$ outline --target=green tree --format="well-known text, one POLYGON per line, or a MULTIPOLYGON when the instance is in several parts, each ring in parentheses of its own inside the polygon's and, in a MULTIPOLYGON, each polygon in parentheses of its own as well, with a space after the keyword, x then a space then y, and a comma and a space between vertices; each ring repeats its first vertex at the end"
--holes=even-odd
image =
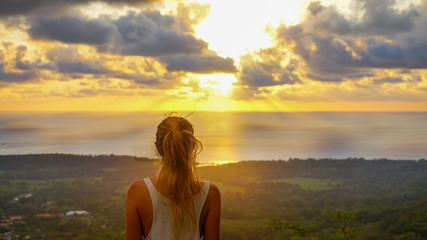
POLYGON ((335 227, 336 225, 338 231, 343 234, 346 240, 356 240, 356 236, 360 230, 363 228, 358 227, 354 227, 353 228, 352 223, 356 218, 357 220, 357 216, 347 213, 339 211, 333 211, 335 212, 330 212, 329 215, 331 219, 335 224, 335 227))

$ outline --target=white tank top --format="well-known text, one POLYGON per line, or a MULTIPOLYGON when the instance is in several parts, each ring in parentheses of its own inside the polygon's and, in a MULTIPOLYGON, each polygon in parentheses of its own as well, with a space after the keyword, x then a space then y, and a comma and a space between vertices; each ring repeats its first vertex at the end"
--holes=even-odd
MULTIPOLYGON (((153 216, 152 225, 149 234, 145 239, 142 235, 142 239, 147 240, 175 240, 172 221, 169 210, 169 206, 167 204, 169 200, 158 192, 149 178, 145 178, 144 180, 148 188, 152 203, 153 209, 153 216), (160 196, 161 196, 163 202, 161 201, 160 196)), ((189 219, 185 219, 185 223, 181 233, 178 239, 181 240, 200 240, 200 233, 199 228, 200 218, 201 212, 205 202, 210 186, 210 182, 205 180, 202 190, 193 198, 196 222, 195 226, 192 227, 189 219)))

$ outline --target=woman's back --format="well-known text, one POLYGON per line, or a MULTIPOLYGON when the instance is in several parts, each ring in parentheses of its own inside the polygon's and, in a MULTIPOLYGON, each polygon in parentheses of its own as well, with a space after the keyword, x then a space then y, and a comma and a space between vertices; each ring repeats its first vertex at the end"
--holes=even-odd
POLYGON ((129 188, 126 203, 126 239, 130 240, 143 238, 167 240, 180 239, 186 240, 199 239, 203 236, 205 240, 211 240, 219 239, 219 230, 221 201, 219 190, 215 185, 208 182, 203 182, 198 178, 196 166, 196 156, 202 148, 202 144, 194 135, 194 131, 190 122, 184 118, 175 116, 169 116, 160 123, 157 128, 155 145, 159 154, 162 158, 161 167, 158 175, 142 181, 135 181, 129 188))
MULTIPOLYGON (((152 222, 152 226, 147 237, 143 239, 151 240, 150 239, 156 240, 154 239, 171 239, 171 240, 175 239, 173 228, 172 219, 170 215, 170 212, 167 198, 159 193, 149 178, 144 179, 144 180, 149 192, 152 204, 153 212, 152 222)), ((210 186, 210 182, 206 181, 203 186, 200 192, 193 198, 194 212, 196 220, 195 224, 192 224, 188 217, 185 221, 184 227, 177 238, 179 239, 199 240, 201 236, 199 226, 200 228, 200 216, 208 194, 210 186)))
MULTIPOLYGON (((126 240, 141 239, 163 239, 161 240, 175 239, 173 233, 173 228, 170 223, 164 224, 165 219, 170 220, 169 206, 161 204, 160 196, 163 196, 167 202, 166 197, 159 193, 155 185, 157 185, 157 177, 153 176, 142 181, 134 181, 129 188, 126 205, 126 240), (159 230, 166 233, 162 237, 158 235, 159 230), (157 208, 162 209, 156 211, 157 208)), ((190 227, 192 232, 191 237, 181 237, 176 239, 199 239, 204 235, 204 240, 219 239, 219 227, 220 211, 221 207, 220 202, 220 194, 219 190, 215 184, 205 181, 201 186, 201 190, 195 197, 195 212, 197 223, 197 227, 193 229, 190 224, 186 225, 183 230, 187 227, 190 227), (195 231, 199 235, 193 235, 195 231)))

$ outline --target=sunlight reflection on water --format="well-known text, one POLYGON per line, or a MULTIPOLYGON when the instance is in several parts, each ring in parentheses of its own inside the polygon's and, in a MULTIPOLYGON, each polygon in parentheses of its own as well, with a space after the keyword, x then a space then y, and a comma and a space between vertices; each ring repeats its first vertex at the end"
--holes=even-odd
MULTIPOLYGON (((340 113, 326 112, 304 113, 244 113, 228 112, 224 113, 206 112, 197 112, 188 117, 195 126, 196 136, 202 141, 204 148, 199 158, 202 163, 221 161, 287 159, 292 157, 307 158, 323 158, 327 157, 340 158, 354 157, 402 159, 418 159, 427 157, 427 113, 356 113, 348 112, 340 113)), ((0 154, 51 153, 104 154, 133 155, 151 157, 157 157, 154 146, 154 136, 157 125, 163 117, 163 113, 21 113, 3 112, 0 116, 0 154)))

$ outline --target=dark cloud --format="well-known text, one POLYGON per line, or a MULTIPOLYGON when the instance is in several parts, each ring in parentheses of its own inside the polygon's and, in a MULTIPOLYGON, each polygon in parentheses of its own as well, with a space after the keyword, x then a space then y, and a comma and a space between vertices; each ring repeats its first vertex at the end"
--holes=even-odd
MULTIPOLYGON (((123 55, 158 57, 161 62, 165 63, 167 71, 183 71, 199 73, 236 72, 233 59, 220 57, 208 50, 208 45, 205 41, 195 38, 193 34, 183 29, 176 17, 169 15, 162 15, 159 11, 151 10, 137 13, 132 11, 116 19, 104 16, 94 19, 81 15, 54 17, 37 17, 28 19, 30 26, 28 33, 34 39, 41 39, 58 41, 68 43, 85 44, 95 46, 99 53, 105 52, 123 55)), ((71 72, 89 74, 95 74, 106 73, 104 68, 96 64, 78 61, 72 61, 68 57, 62 61, 56 60, 56 64, 61 72, 67 73, 71 72)))
POLYGON ((156 85, 161 83, 159 77, 151 77, 144 74, 138 73, 129 73, 119 72, 115 72, 110 75, 111 77, 116 78, 128 80, 133 82, 137 84, 148 85, 156 85))
POLYGON ((67 43, 83 43, 93 45, 97 45, 107 43, 113 32, 113 27, 107 23, 99 20, 92 20, 81 17, 71 17, 65 16, 65 17, 45 19, 46 18, 38 17, 31 21, 31 26, 28 32, 31 38, 37 40, 41 39, 48 40, 55 40, 67 43))
POLYGON ((99 49, 119 54, 126 55, 157 56, 165 56, 185 54, 199 54, 206 50, 209 45, 204 41, 196 38, 191 34, 183 32, 179 27, 174 17, 168 15, 162 16, 158 11, 140 12, 141 13, 129 12, 127 16, 123 16, 113 22, 119 33, 115 35, 112 43, 101 47, 99 49))
POLYGON ((134 73, 128 73, 117 71, 110 70, 105 64, 105 60, 101 58, 97 58, 87 59, 83 57, 75 47, 57 47, 49 50, 46 55, 54 66, 56 71, 65 74, 67 74, 73 77, 78 78, 82 77, 81 74, 95 75, 99 77, 111 78, 115 78, 127 80, 140 84, 150 85, 159 83, 159 80, 156 78, 150 77, 144 74, 136 72, 134 73))
POLYGON ((309 27, 314 29, 318 32, 324 32, 328 34, 333 33, 342 35, 351 33, 352 23, 351 21, 347 19, 344 15, 337 11, 335 7, 326 7, 322 6, 320 2, 311 2, 307 9, 310 14, 308 18, 305 23, 309 27))
POLYGON ((304 26, 300 25, 288 27, 283 26, 278 29, 278 37, 285 40, 287 44, 294 44, 293 51, 304 60, 311 69, 320 72, 344 73, 351 70, 347 68, 343 68, 344 63, 351 62, 353 58, 351 53, 342 41, 334 41, 333 36, 322 37, 318 35, 304 31, 304 26))
POLYGON ((262 49, 252 54, 248 54, 242 57, 241 58, 241 70, 239 74, 240 85, 255 87, 271 86, 278 85, 299 83, 300 81, 299 77, 294 72, 298 67, 298 62, 292 59, 286 66, 282 66, 281 62, 288 56, 278 49, 270 48, 266 49, 262 49))
POLYGON ((276 73, 268 71, 262 64, 258 63, 252 65, 246 65, 242 66, 240 78, 241 84, 254 87, 274 86, 277 85, 292 84, 300 82, 298 76, 289 72, 280 71, 283 73, 277 73, 277 74, 278 78, 273 75, 276 73))
POLYGON ((383 78, 374 80, 374 83, 380 84, 385 83, 400 83, 405 82, 403 78, 401 77, 387 77, 383 78))
MULTIPOLYGON (((0 82, 23 82, 31 80, 37 77, 37 74, 33 71, 29 71, 23 70, 25 71, 6 71, 5 66, 4 56, 4 52, 0 49, 0 82)), ((9 44, 7 44, 3 44, 3 48, 4 46, 9 44)))
POLYGON ((16 46, 11 43, 2 43, 3 50, 0 50, 0 82, 21 82, 33 80, 48 80, 50 79, 63 80, 83 78, 89 79, 93 77, 104 79, 114 78, 126 80, 142 85, 153 85, 161 83, 157 77, 152 77, 137 71, 133 72, 129 72, 113 71, 106 66, 107 59, 98 56, 98 55, 86 57, 80 54, 76 47, 57 47, 49 49, 46 53, 47 63, 39 59, 32 61, 25 60, 27 49, 25 46, 16 46), (4 55, 7 55, 9 59, 15 58, 15 66, 8 64, 8 68, 5 67, 4 55), (58 73, 62 75, 54 75, 58 73))
POLYGON ((425 39, 424 42, 418 42, 413 44, 409 44, 404 42, 396 42, 395 44, 391 44, 387 42, 380 42, 369 45, 366 51, 362 51, 358 54, 363 58, 353 61, 354 65, 358 65, 362 67, 370 68, 396 68, 419 69, 423 69, 427 68, 427 42, 425 39))
POLYGON ((422 81, 421 76, 416 74, 411 74, 413 75, 408 76, 405 78, 402 76, 396 76, 392 77, 388 76, 389 77, 384 77, 376 79, 375 78, 373 82, 376 84, 391 83, 393 84, 394 83, 417 82, 421 82, 422 81))
POLYGON ((258 65, 253 65, 251 66, 243 66, 240 79, 241 80, 243 84, 256 87, 267 86, 277 85, 282 84, 279 82, 274 80, 274 78, 271 74, 267 73, 258 65))
POLYGON ((415 21, 420 14, 414 6, 406 10, 398 10, 394 8, 395 0, 377 0, 373 1, 369 0, 358 0, 362 6, 364 13, 363 18, 362 16, 363 21, 355 24, 354 29, 357 34, 357 32, 366 33, 372 35, 388 35, 397 34, 403 32, 408 32, 414 29, 415 25, 415 21))
POLYGON ((46 56, 54 67, 53 71, 54 70, 61 73, 70 74, 95 74, 95 75, 112 73, 112 71, 107 68, 102 60, 93 57, 90 59, 86 59, 81 55, 76 47, 57 47, 49 49, 46 53, 46 56))
POLYGON ((108 4, 119 5, 139 5, 157 1, 158 0, 2 0, 0 3, 0 17, 5 17, 17 15, 23 15, 28 13, 42 9, 53 9, 51 8, 60 9, 64 9, 73 6, 82 5, 86 5, 90 3, 97 2, 103 2, 108 4))
POLYGON ((339 82, 345 79, 359 79, 365 77, 372 76, 372 69, 392 69, 396 68, 409 69, 427 69, 427 27, 427 19, 418 13, 427 7, 425 2, 421 7, 410 6, 407 10, 397 10, 394 6, 394 1, 384 0, 375 1, 359 0, 359 11, 363 12, 360 18, 347 18, 334 7, 324 7, 318 2, 311 3, 308 7, 309 13, 304 21, 294 26, 280 26, 277 30, 277 40, 285 46, 292 46, 292 51, 304 61, 307 68, 307 77, 321 81, 339 82))
POLYGON ((17 52, 15 60, 16 60, 16 68, 20 70, 28 70, 33 68, 32 64, 27 61, 23 60, 24 57, 26 53, 27 49, 25 46, 18 46, 17 48, 17 52))
POLYGON ((176 57, 172 57, 162 58, 161 61, 166 64, 166 69, 169 71, 183 71, 197 73, 212 73, 219 72, 232 73, 238 71, 234 65, 234 60, 231 58, 224 58, 217 56, 178 56, 176 57))
POLYGON ((240 62, 240 70, 237 75, 238 77, 238 81, 233 89, 231 94, 234 99, 244 100, 253 99, 263 99, 272 94, 270 89, 262 87, 285 85, 290 85, 298 83, 302 83, 298 74, 299 64, 297 60, 291 59, 284 67, 282 64, 287 58, 288 60, 290 56, 284 52, 279 48, 272 47, 270 48, 261 49, 257 52, 249 53, 241 57, 240 62))
POLYGON ((330 34, 348 35, 349 34, 354 36, 359 35, 381 35, 390 36, 405 32, 410 32, 416 26, 416 22, 419 18, 420 12, 413 6, 407 10, 399 10, 394 7, 395 1, 393 0, 378 0, 374 1, 366 0, 355 0, 357 8, 354 11, 363 13, 360 19, 350 18, 341 13, 333 6, 325 7, 320 4, 320 2, 312 2, 308 7, 309 16, 304 23, 319 32, 330 34))
POLYGON ((346 79, 353 80, 359 80, 366 77, 372 77, 376 75, 373 71, 364 69, 360 69, 359 71, 348 72, 345 74, 336 73, 332 72, 328 73, 326 72, 318 73, 314 71, 312 71, 306 74, 306 77, 310 79, 319 81, 328 82, 340 82, 346 79))
POLYGON ((322 2, 316 1, 314 2, 310 2, 309 7, 308 5, 307 10, 312 14, 310 15, 315 15, 322 11, 324 8, 321 3, 322 2))
POLYGON ((402 59, 404 55, 401 47, 399 46, 393 45, 389 43, 377 43, 379 44, 374 44, 368 47, 368 52, 372 54, 372 56, 380 58, 391 59, 402 59))
POLYGON ((73 61, 58 61, 56 64, 58 68, 59 72, 66 73, 73 73, 94 74, 106 74, 112 72, 110 71, 100 64, 95 62, 95 63, 87 61, 75 61, 71 60, 73 61))
POLYGON ((33 72, 24 72, 20 73, 10 72, 6 72, 4 71, 4 67, 1 63, 0 65, 0 82, 23 82, 31 80, 36 78, 38 76, 33 72))
POLYGON ((206 50, 209 45, 204 41, 196 38, 191 34, 181 30, 175 18, 169 15, 161 15, 160 12, 152 10, 138 13, 132 12, 115 20, 105 16, 95 19, 89 19, 83 15, 75 16, 66 16, 55 18, 50 18, 38 17, 30 20, 30 24, 29 35, 34 39, 39 39, 54 40, 66 43, 81 43, 96 46, 100 52, 109 52, 124 55, 155 56, 154 57, 186 54, 199 54, 206 50))
POLYGON ((56 70, 56 68, 52 62, 43 62, 40 58, 32 62, 24 59, 27 53, 27 47, 22 45, 16 47, 15 68, 19 70, 25 70, 23 71, 34 70, 56 70))

